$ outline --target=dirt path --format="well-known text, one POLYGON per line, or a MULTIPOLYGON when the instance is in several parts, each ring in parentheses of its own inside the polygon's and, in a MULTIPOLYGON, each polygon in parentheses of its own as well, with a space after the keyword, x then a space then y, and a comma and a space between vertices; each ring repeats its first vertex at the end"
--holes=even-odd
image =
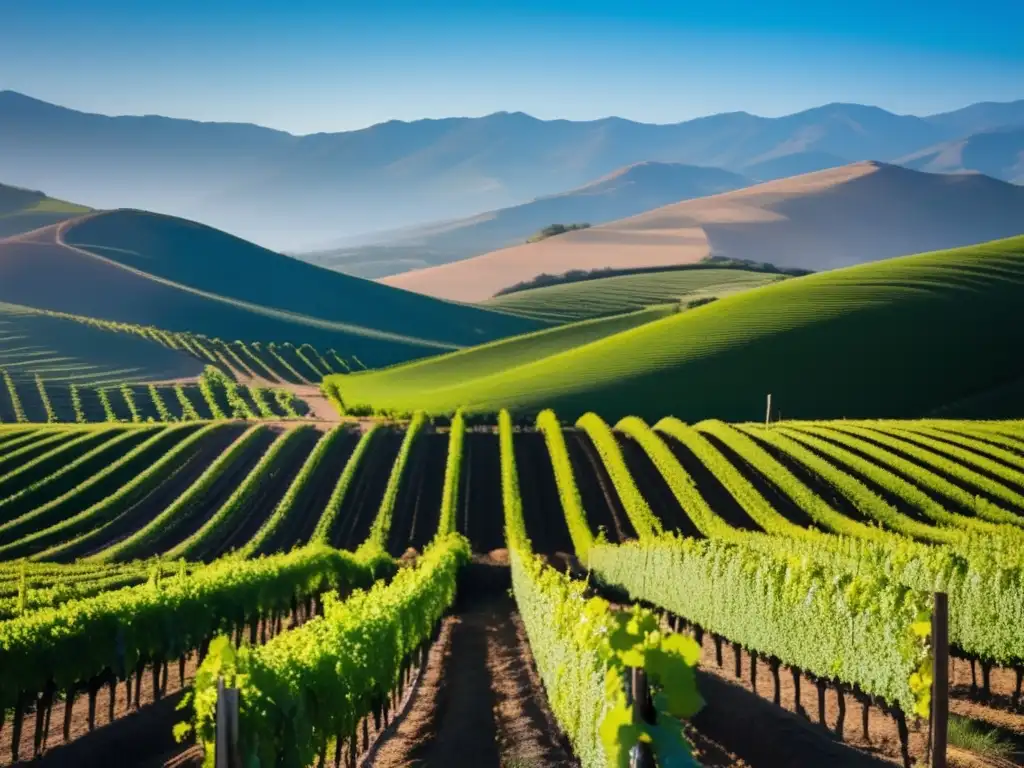
POLYGON ((576 766, 550 712, 514 602, 502 588, 507 584, 504 578, 493 579, 494 574, 468 574, 466 581, 489 585, 467 598, 455 615, 445 618, 439 638, 431 649, 421 677, 392 726, 362 760, 363 767, 386 768, 417 765, 495 768, 502 766, 576 766))

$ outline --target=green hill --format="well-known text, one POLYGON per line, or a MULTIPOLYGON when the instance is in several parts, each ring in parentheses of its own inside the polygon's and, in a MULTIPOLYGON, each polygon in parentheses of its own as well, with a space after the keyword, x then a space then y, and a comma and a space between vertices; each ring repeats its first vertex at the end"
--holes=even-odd
POLYGON ((170 331, 188 331, 228 340, 307 343, 355 356, 371 367, 419 358, 542 328, 545 323, 494 311, 442 301, 319 268, 273 252, 214 229, 185 220, 137 211, 114 211, 85 217, 16 241, 0 242, 0 300, 32 307, 133 324, 154 326, 170 331))
POLYGON ((567 322, 633 311, 649 306, 674 302, 690 302, 713 297, 720 298, 734 293, 785 279, 785 275, 734 269, 708 269, 701 265, 686 265, 686 268, 653 271, 637 274, 614 276, 528 289, 486 300, 480 305, 524 316, 561 322, 567 322))
POLYGON ((674 314, 678 308, 664 305, 612 317, 582 321, 507 339, 456 352, 381 370, 344 374, 331 378, 345 393, 352 392, 354 396, 342 395, 347 407, 376 403, 378 395, 416 398, 415 391, 429 391, 436 388, 443 389, 456 379, 477 379, 500 374, 510 369, 561 353, 674 314), (354 392, 368 393, 358 382, 372 377, 374 396, 361 399, 354 392), (408 388, 410 384, 415 388, 411 394, 408 388))
POLYGON ((776 412, 787 418, 916 417, 1012 383, 1024 373, 1024 236, 977 246, 910 256, 797 278, 740 294, 553 355, 488 375, 472 375, 472 353, 461 355, 444 384, 435 380, 421 388, 414 368, 404 377, 400 369, 336 380, 344 400, 403 410, 422 408, 440 414, 462 406, 472 411, 492 411, 504 407, 529 412, 552 406, 566 420, 593 409, 609 420, 632 414, 656 419, 668 412, 691 422, 711 417, 733 420, 763 419, 766 395, 771 392, 776 412))
POLYGON ((88 213, 90 209, 79 205, 47 197, 44 193, 0 184, 0 240, 88 213))

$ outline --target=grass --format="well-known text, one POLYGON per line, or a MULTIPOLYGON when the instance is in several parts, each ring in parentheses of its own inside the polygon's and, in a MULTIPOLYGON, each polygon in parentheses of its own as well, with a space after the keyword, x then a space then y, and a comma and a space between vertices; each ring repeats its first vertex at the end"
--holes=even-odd
POLYGON ((546 323, 482 308, 446 302, 327 270, 273 252, 214 229, 178 218, 136 211, 112 211, 75 222, 64 233, 65 242, 101 257, 105 261, 76 258, 63 251, 57 256, 66 267, 92 271, 77 278, 89 285, 85 296, 62 297, 61 306, 54 306, 50 286, 23 287, 23 303, 62 311, 228 339, 260 339, 277 342, 292 340, 341 349, 373 366, 404 361, 535 330, 546 323), (143 290, 151 296, 145 302, 133 294, 143 290))
POLYGON ((375 393, 387 393, 398 398, 415 398, 415 392, 445 387, 454 379, 462 377, 482 378, 499 374, 512 367, 527 364, 665 317, 675 313, 675 307, 662 306, 618 316, 575 323, 519 336, 456 352, 382 370, 340 375, 328 379, 340 388, 347 407, 363 404, 363 397, 370 397, 371 393, 359 384, 363 381, 373 379, 375 393))
POLYGON ((989 758, 1009 760, 1013 757, 1015 750, 1015 744, 1002 736, 999 729, 987 729, 983 724, 968 718, 951 714, 948 723, 948 745, 956 747, 989 758))
POLYGON ((785 279, 783 275, 741 270, 699 268, 690 270, 681 269, 630 275, 624 275, 530 289, 486 300, 481 305, 528 317, 561 322, 568 322, 633 311, 649 306, 679 301, 685 303, 710 297, 722 297, 785 279))
MULTIPOLYGON (((504 406, 523 414, 553 407, 563 420, 574 420, 591 409, 611 421, 631 414, 654 420, 668 413, 690 422, 712 417, 732 421, 764 420, 766 395, 771 393, 775 417, 810 419, 833 418, 915 418, 1024 377, 1024 303, 1024 236, 970 247, 899 258, 785 280, 532 360, 522 353, 499 367, 496 361, 477 370, 472 349, 451 360, 442 375, 428 363, 335 379, 345 403, 366 403, 380 409, 450 413, 462 406, 466 412, 496 412, 504 406)), ((985 419, 985 412, 961 415, 985 419)))

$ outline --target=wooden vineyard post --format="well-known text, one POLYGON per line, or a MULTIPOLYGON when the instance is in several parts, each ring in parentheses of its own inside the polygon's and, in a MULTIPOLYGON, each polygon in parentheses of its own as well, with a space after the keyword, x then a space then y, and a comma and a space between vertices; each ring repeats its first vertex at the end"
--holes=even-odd
POLYGON ((242 764, 238 748, 238 731, 239 693, 238 689, 226 687, 222 676, 218 681, 218 692, 216 710, 216 725, 215 768, 241 768, 242 764))
POLYGON ((767 396, 766 414, 765 423, 767 427, 770 423, 771 405, 771 401, 772 397, 770 393, 767 396))
MULTIPOLYGON (((637 718, 643 722, 652 725, 656 722, 655 713, 646 674, 643 669, 634 667, 631 672, 631 692, 637 718)), ((634 747, 631 762, 631 768, 656 768, 653 752, 650 743, 641 742, 634 747)))
POLYGON ((934 658, 933 669, 933 684, 931 704, 931 768, 946 768, 947 764, 946 754, 949 705, 949 684, 948 673, 949 655, 948 632, 948 597, 946 593, 935 593, 932 622, 932 641, 934 658))

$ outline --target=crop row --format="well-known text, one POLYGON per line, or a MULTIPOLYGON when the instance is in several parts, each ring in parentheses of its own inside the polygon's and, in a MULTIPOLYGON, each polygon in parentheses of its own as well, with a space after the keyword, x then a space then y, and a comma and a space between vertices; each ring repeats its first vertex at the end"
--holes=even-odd
POLYGON ((48 382, 37 376, 32 384, 21 385, 8 375, 0 374, 3 380, 0 390, 0 422, 23 423, 138 423, 236 419, 287 419, 305 416, 307 406, 289 390, 240 385, 213 366, 209 366, 196 384, 158 385, 130 385, 126 383, 116 386, 91 387, 79 384, 48 382))

